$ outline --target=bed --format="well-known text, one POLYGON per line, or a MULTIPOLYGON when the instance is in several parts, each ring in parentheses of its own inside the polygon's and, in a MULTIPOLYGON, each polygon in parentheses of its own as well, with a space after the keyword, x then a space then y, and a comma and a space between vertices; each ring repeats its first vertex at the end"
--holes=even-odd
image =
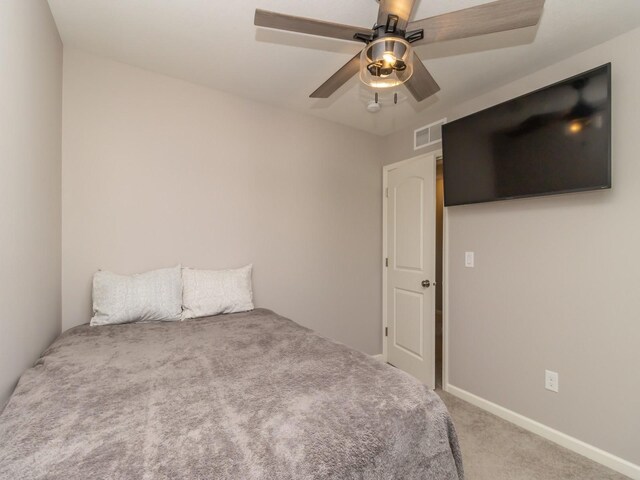
POLYGON ((461 457, 452 421, 443 403, 435 393, 406 374, 361 353, 327 339, 266 309, 181 322, 159 322, 93 327, 83 325, 64 332, 21 379, 0 418, 0 480, 41 479, 85 480, 90 479, 387 479, 458 480, 463 478, 461 457))

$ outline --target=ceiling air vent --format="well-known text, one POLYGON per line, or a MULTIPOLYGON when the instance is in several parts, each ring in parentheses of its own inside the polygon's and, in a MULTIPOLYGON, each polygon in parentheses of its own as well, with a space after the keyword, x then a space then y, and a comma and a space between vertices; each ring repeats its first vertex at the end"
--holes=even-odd
POLYGON ((446 122, 446 118, 445 118, 420 128, 414 131, 414 150, 433 145, 442 141, 442 127, 446 122))

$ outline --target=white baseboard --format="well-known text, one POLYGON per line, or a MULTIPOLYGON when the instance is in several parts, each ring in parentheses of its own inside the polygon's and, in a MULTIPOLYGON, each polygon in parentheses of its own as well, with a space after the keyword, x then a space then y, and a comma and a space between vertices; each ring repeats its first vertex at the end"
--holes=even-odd
POLYGON ((640 480, 640 466, 630 462, 598 448, 524 416, 450 384, 446 384, 443 389, 447 392, 478 407, 557 444, 627 476, 635 480, 640 480))
POLYGON ((376 355, 371 355, 371 357, 379 361, 384 362, 384 355, 382 354, 378 354, 376 355))

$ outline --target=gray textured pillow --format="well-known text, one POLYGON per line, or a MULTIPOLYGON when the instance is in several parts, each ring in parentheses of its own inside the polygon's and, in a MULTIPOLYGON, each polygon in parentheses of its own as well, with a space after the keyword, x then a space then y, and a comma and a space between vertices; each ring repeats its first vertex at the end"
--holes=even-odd
POLYGON ((199 270, 184 268, 182 273, 183 281, 183 311, 182 316, 183 320, 226 313, 232 313, 248 311, 254 308, 252 297, 252 264, 238 269, 213 271, 209 270, 199 270))
POLYGON ((182 311, 182 289, 181 266, 171 268, 161 269, 135 275, 121 275, 104 271, 99 271, 94 274, 93 283, 93 315, 90 325, 100 325, 130 323, 141 321, 175 321, 180 320, 182 311))

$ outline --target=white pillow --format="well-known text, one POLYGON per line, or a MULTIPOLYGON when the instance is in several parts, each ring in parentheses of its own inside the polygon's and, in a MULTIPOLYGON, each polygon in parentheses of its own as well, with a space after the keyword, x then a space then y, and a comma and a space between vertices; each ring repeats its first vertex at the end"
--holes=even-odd
POLYGON ((214 271, 208 270, 199 270, 184 268, 182 272, 183 286, 183 307, 182 320, 215 315, 223 313, 229 313, 249 311, 253 309, 251 276, 252 272, 252 264, 238 269, 214 271))
POLYGON ((130 276, 103 271, 95 272, 93 280, 93 315, 90 324, 95 325, 120 324, 142 321, 173 321, 180 320, 182 311, 182 289, 181 266, 171 268, 161 269, 130 276))

